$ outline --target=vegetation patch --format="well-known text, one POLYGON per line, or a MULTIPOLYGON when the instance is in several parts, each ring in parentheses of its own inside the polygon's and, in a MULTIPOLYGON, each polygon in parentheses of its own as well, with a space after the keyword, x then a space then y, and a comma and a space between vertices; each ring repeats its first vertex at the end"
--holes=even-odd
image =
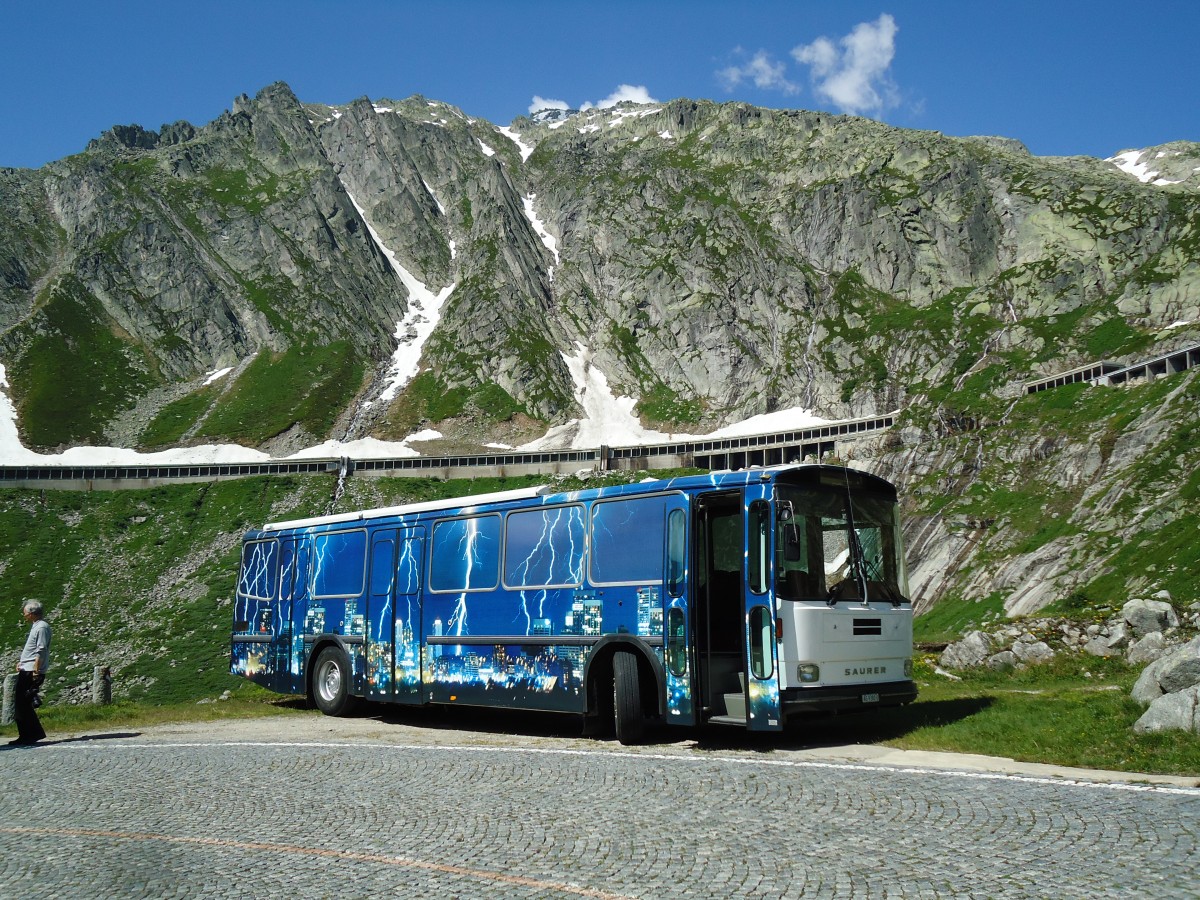
MULTIPOLYGON (((113 666, 118 698, 163 703, 199 700, 242 685, 228 674, 228 633, 240 535, 249 526, 267 521, 276 503, 293 501, 307 513, 321 512, 326 490, 307 497, 300 481, 283 477, 173 486, 137 491, 95 492, 5 490, 0 493, 0 595, 15 604, 25 597, 43 600, 54 631, 55 668, 45 690, 49 704, 61 697, 87 696, 94 664, 113 666)), ((19 647, 22 626, 15 615, 0 617, 0 647, 19 647)))
POLYGON ((347 407, 361 388, 364 376, 364 364, 348 341, 337 341, 325 346, 306 342, 294 345, 282 353, 260 352, 204 419, 197 433, 200 437, 258 445, 296 425, 321 440, 328 435, 338 414, 347 407))
POLYGON ((1200 737, 1179 732, 1137 736, 1131 727, 1145 710, 1128 696, 1141 668, 1089 656, 1057 657, 1048 664, 1005 673, 974 669, 960 673, 961 681, 951 681, 933 673, 929 658, 918 663, 915 676, 921 692, 917 703, 906 709, 889 713, 873 728, 889 745, 907 749, 976 753, 1042 763, 1133 772, 1193 775, 1200 773, 1200 737))
POLYGON ((514 415, 527 411, 510 394, 497 384, 490 382, 474 387, 461 386, 449 387, 434 371, 428 370, 417 375, 407 386, 390 408, 378 431, 380 435, 393 439, 400 439, 418 431, 426 424, 432 424, 469 412, 483 422, 509 421, 514 415))
POLYGON ((645 419, 652 425, 685 425, 699 423, 703 417, 704 407, 699 400, 682 396, 668 386, 660 382, 643 395, 636 406, 636 413, 645 419))
POLYGON ((219 389, 214 386, 206 386, 164 406, 144 428, 138 440, 138 446, 142 449, 164 448, 177 444, 188 431, 205 415, 220 393, 219 389))
POLYGON ((922 614, 914 617, 914 641, 923 644, 936 644, 952 642, 968 631, 981 629, 988 624, 1004 618, 1004 596, 998 591, 987 596, 971 600, 965 600, 959 597, 947 597, 922 614))
POLYGON ((66 275, 39 298, 42 305, 33 320, 21 326, 28 341, 24 351, 12 364, 9 377, 26 444, 35 448, 52 448, 60 445, 102 443, 105 425, 117 413, 133 405, 137 398, 160 382, 153 366, 140 346, 127 339, 109 318, 98 301, 76 277, 66 275))
POLYGON ((1112 317, 1102 322, 1083 336, 1084 347, 1090 357, 1097 361, 1110 357, 1129 354, 1145 349, 1152 344, 1152 337, 1132 327, 1122 317, 1112 317))

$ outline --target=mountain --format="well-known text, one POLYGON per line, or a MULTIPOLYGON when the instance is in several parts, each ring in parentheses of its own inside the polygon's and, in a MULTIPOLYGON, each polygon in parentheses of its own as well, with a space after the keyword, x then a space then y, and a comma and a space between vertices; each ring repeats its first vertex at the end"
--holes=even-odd
POLYGON ((647 427, 696 433, 756 415, 799 406, 830 419, 901 410, 900 425, 859 461, 898 480, 909 499, 915 585, 923 606, 950 596, 1017 611, 1068 597, 1110 599, 1145 582, 1194 585, 1193 552, 1173 536, 1196 532, 1195 373, 1128 390, 1073 387, 1026 397, 1024 381, 1101 359, 1129 362, 1196 343, 1200 334, 1200 145, 1180 142, 1107 160, 1034 157, 1015 140, 902 130, 861 118, 690 100, 534 115, 502 128, 421 96, 331 106, 300 102, 286 85, 275 83, 207 125, 115 126, 78 154, 36 170, 0 169, 0 354, 24 445, 43 451, 99 443, 150 449, 234 441, 279 455, 331 439, 399 439, 428 426, 445 435, 432 449, 468 451, 494 440, 520 444, 578 417, 581 360, 635 407, 647 427), (1139 557, 1117 557, 1154 534, 1157 572, 1138 571, 1139 557))

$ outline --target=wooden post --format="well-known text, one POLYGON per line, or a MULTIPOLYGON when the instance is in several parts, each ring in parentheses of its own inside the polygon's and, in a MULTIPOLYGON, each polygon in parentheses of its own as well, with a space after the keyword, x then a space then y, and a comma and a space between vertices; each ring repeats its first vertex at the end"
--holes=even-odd
POLYGON ((15 672, 7 675, 4 680, 3 689, 2 709, 0 709, 0 725, 6 725, 14 723, 15 706, 14 708, 16 685, 18 676, 15 672))
POLYGON ((95 666, 93 671, 92 688, 92 703, 96 705, 109 705, 112 701, 112 694, 111 689, 112 683, 111 668, 107 666, 95 666))

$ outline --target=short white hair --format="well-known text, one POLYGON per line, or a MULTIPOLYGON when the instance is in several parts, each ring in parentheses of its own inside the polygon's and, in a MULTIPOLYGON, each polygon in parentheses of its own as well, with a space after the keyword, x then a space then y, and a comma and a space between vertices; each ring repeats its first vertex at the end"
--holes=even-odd
POLYGON ((23 613, 28 613, 38 617, 42 616, 44 611, 42 603, 34 598, 30 600, 26 600, 23 605, 23 613))

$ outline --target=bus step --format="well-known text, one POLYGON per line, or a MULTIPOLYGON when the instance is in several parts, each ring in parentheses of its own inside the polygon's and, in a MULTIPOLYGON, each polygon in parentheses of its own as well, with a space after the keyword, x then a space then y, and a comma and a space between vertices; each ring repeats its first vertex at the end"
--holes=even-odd
POLYGON ((734 725, 744 727, 747 725, 747 721, 744 717, 740 717, 725 715, 710 716, 707 720, 710 723, 726 725, 734 725))
POLYGON ((746 699, 744 693, 740 692, 724 694, 725 709, 728 716, 735 719, 746 720, 746 699))

